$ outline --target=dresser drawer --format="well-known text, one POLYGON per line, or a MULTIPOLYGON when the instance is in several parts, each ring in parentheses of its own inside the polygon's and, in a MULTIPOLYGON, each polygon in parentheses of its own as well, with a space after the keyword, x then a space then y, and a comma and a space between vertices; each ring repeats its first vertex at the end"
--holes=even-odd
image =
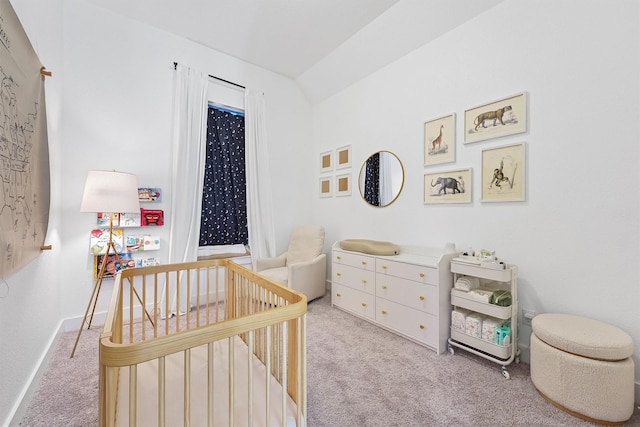
POLYGON ((437 314, 438 302, 438 293, 435 285, 429 285, 393 276, 376 273, 376 296, 425 312, 433 314, 437 314))
POLYGON ((382 259, 376 259, 376 272, 382 274, 389 275, 428 284, 437 284, 437 270, 436 268, 417 265, 382 259))
POLYGON ((375 319, 375 298, 373 295, 359 291, 343 285, 332 283, 332 304, 355 314, 366 317, 370 319, 375 319))
POLYGON ((375 258, 357 253, 333 251, 333 262, 345 265, 356 267, 362 269, 373 271, 375 270, 375 258))
POLYGON ((337 264, 339 263, 333 263, 332 268, 332 283, 335 283, 348 286, 354 289, 365 292, 373 295, 375 291, 375 274, 373 271, 365 270, 347 265, 337 264))
POLYGON ((418 341, 437 348, 438 344, 438 325, 436 316, 421 311, 408 308, 405 306, 377 297, 375 318, 378 323, 418 341))

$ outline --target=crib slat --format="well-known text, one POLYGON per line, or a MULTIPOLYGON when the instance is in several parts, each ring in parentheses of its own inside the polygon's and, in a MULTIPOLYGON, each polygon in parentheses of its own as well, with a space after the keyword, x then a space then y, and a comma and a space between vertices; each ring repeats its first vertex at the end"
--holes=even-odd
POLYGON ((137 365, 133 365, 129 367, 129 427, 136 427, 137 401, 137 365))
POLYGON ((282 412, 281 427, 285 427, 287 403, 287 386, 288 382, 287 378, 288 374, 287 369, 288 343, 287 337, 288 339, 287 329, 288 325, 286 321, 282 323, 282 333, 281 342, 283 343, 282 350, 281 370, 282 374, 281 385, 282 393, 281 397, 282 405, 282 412))
POLYGON ((234 379, 235 375, 234 364, 235 357, 234 352, 233 337, 228 338, 229 354, 228 370, 229 374, 229 385, 228 389, 229 395, 228 402, 229 400, 229 427, 234 427, 235 425, 233 407, 234 409, 234 397, 235 393, 234 388, 234 379))
POLYGON ((158 404, 158 427, 166 427, 166 406, 165 402, 166 396, 166 373, 165 364, 166 360, 164 356, 158 358, 158 394, 157 398, 158 404))
MULTIPOLYGON (((264 360, 267 375, 266 376, 265 392, 266 400, 266 420, 270 420, 271 410, 271 391, 272 367, 271 352, 266 350, 265 355, 265 362, 264 360)), ((272 332, 272 326, 267 326, 265 331, 266 335, 265 339, 266 341, 266 348, 267 350, 271 348, 272 332)))
POLYGON ((247 365, 248 378, 247 385, 247 413, 248 425, 251 426, 253 425, 253 363, 254 339, 254 335, 255 331, 251 330, 248 334, 248 338, 247 365))
POLYGON ((187 427, 190 425, 191 407, 190 403, 191 401, 190 393, 191 385, 191 349, 184 350, 184 408, 183 412, 184 416, 184 426, 187 427))
POLYGON ((214 371, 214 343, 208 343, 208 369, 207 402, 207 421, 209 427, 213 427, 214 425, 215 414, 214 409, 214 386, 215 382, 214 371))

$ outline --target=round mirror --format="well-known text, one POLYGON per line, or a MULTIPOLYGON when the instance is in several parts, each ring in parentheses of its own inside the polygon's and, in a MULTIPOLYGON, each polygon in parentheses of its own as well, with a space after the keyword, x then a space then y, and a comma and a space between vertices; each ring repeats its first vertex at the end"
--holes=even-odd
POLYGON ((388 151, 380 151, 371 155, 362 165, 359 176, 359 187, 360 193, 364 200, 372 206, 381 207, 388 206, 396 200, 402 189, 404 181, 404 173, 402 164, 398 157, 393 153, 388 151))

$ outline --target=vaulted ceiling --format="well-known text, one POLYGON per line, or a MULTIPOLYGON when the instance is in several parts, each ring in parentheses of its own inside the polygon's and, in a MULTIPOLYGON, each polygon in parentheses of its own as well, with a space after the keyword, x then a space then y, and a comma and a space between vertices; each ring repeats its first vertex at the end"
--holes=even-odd
POLYGON ((296 80, 311 102, 318 102, 480 14, 504 0, 174 0, 86 0, 116 13, 150 25, 245 61, 296 80))

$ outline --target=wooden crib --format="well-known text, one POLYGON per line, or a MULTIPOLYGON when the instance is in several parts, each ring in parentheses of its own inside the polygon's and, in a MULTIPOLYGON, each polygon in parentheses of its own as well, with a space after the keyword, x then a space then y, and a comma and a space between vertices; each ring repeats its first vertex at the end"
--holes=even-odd
POLYGON ((127 269, 117 275, 104 329, 99 345, 99 426, 304 426, 306 421, 306 299, 304 295, 275 283, 231 261, 225 260, 211 260, 186 263, 127 269), (179 315, 164 315, 175 308, 179 315))

